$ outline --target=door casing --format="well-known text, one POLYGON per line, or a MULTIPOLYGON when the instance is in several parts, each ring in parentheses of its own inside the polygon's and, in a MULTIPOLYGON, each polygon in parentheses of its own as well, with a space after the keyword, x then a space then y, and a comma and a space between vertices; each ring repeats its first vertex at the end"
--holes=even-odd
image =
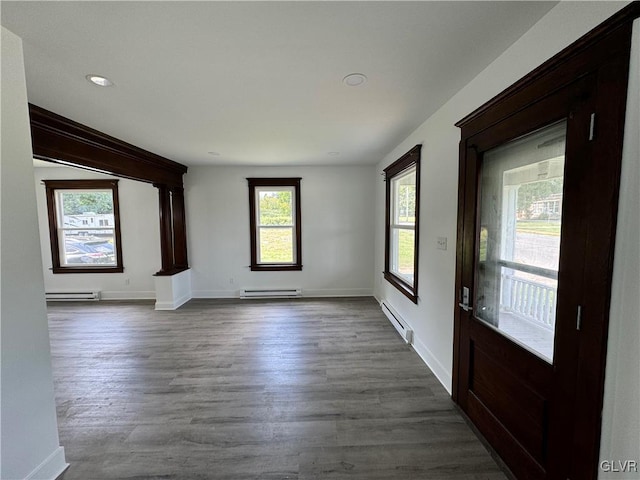
MULTIPOLYGON (((584 229, 585 241, 580 253, 566 248, 567 253, 588 259, 589 266, 573 289, 566 294, 575 296, 567 305, 578 302, 589 316, 578 335, 568 329, 556 332, 557 341, 569 346, 568 350, 558 352, 553 366, 549 366, 552 378, 550 398, 554 399, 548 414, 552 426, 546 448, 549 453, 542 471, 529 475, 527 469, 510 468, 522 478, 546 478, 583 479, 596 478, 599 447, 610 295, 627 83, 632 20, 640 16, 640 6, 635 2, 630 5, 457 124, 461 129, 458 207, 458 228, 454 333, 453 398, 467 414, 470 407, 468 396, 469 360, 465 349, 469 342, 470 324, 465 312, 457 306, 463 286, 473 286, 476 220, 469 212, 470 206, 475 209, 478 167, 478 144, 483 143, 483 151, 490 147, 492 135, 498 144, 507 138, 506 128, 515 135, 521 123, 521 134, 533 129, 537 117, 549 123, 542 111, 557 97, 578 99, 577 104, 566 106, 569 114, 579 108, 587 108, 595 114, 595 137, 587 146, 574 145, 591 163, 577 185, 566 187, 588 189, 593 192, 586 205, 567 205, 569 228, 584 229), (594 93, 588 94, 580 105, 580 90, 583 86, 594 93), (585 212, 584 222, 575 220, 577 211, 585 212), (594 229, 597 220, 599 228, 594 229)), ((573 123, 571 128, 591 128, 582 121, 573 123)), ((484 431, 491 444, 491 432, 484 431)))

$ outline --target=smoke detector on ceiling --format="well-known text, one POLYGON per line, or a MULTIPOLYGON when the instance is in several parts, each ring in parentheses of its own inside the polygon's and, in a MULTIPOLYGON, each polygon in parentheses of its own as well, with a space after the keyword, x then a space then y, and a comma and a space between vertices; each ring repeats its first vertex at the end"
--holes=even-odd
POLYGON ((359 86, 363 84, 367 81, 367 77, 363 74, 359 73, 353 73, 348 75, 343 78, 343 84, 344 82, 347 86, 356 87, 354 86, 359 86))

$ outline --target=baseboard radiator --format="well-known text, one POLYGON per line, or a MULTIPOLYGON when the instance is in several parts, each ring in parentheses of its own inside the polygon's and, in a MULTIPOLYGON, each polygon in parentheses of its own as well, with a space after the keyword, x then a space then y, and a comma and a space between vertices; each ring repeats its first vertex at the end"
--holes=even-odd
POLYGON ((413 331, 403 318, 384 300, 380 304, 382 309, 384 313, 399 333, 406 343, 412 344, 413 340, 413 331))
POLYGON ((287 289, 279 288, 245 288, 240 290, 240 298, 243 299, 275 298, 294 298, 303 296, 300 288, 291 288, 287 289))
POLYGON ((100 300, 100 291, 78 291, 76 292, 46 292, 45 297, 47 301, 96 301, 100 300))

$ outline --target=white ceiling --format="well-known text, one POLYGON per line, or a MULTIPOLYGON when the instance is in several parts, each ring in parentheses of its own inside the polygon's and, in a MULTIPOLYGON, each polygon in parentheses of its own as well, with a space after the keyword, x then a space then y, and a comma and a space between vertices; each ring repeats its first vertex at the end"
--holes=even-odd
POLYGON ((2 2, 2 25, 23 38, 29 102, 186 165, 304 165, 376 163, 553 7, 556 2, 61 2, 2 2), (101 89, 84 80, 88 73, 106 75, 116 86, 101 89), (359 88, 343 85, 343 76, 355 72, 366 74, 369 81, 359 88))

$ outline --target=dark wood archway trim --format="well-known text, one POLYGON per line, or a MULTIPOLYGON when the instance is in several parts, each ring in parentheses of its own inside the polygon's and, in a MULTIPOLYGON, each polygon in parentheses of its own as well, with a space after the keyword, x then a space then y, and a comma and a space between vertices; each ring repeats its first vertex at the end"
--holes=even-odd
POLYGON ((150 152, 32 104, 29 104, 29 108, 34 158, 90 170, 152 184, 159 190, 159 206, 161 245, 161 269, 156 275, 172 275, 188 269, 183 176, 187 171, 186 166, 150 152))
POLYGON ((187 167, 181 164, 152 153, 44 109, 29 103, 29 108, 34 158, 42 160, 72 165, 82 168, 104 172, 139 181, 176 186, 182 186, 182 175, 187 172, 187 167))

